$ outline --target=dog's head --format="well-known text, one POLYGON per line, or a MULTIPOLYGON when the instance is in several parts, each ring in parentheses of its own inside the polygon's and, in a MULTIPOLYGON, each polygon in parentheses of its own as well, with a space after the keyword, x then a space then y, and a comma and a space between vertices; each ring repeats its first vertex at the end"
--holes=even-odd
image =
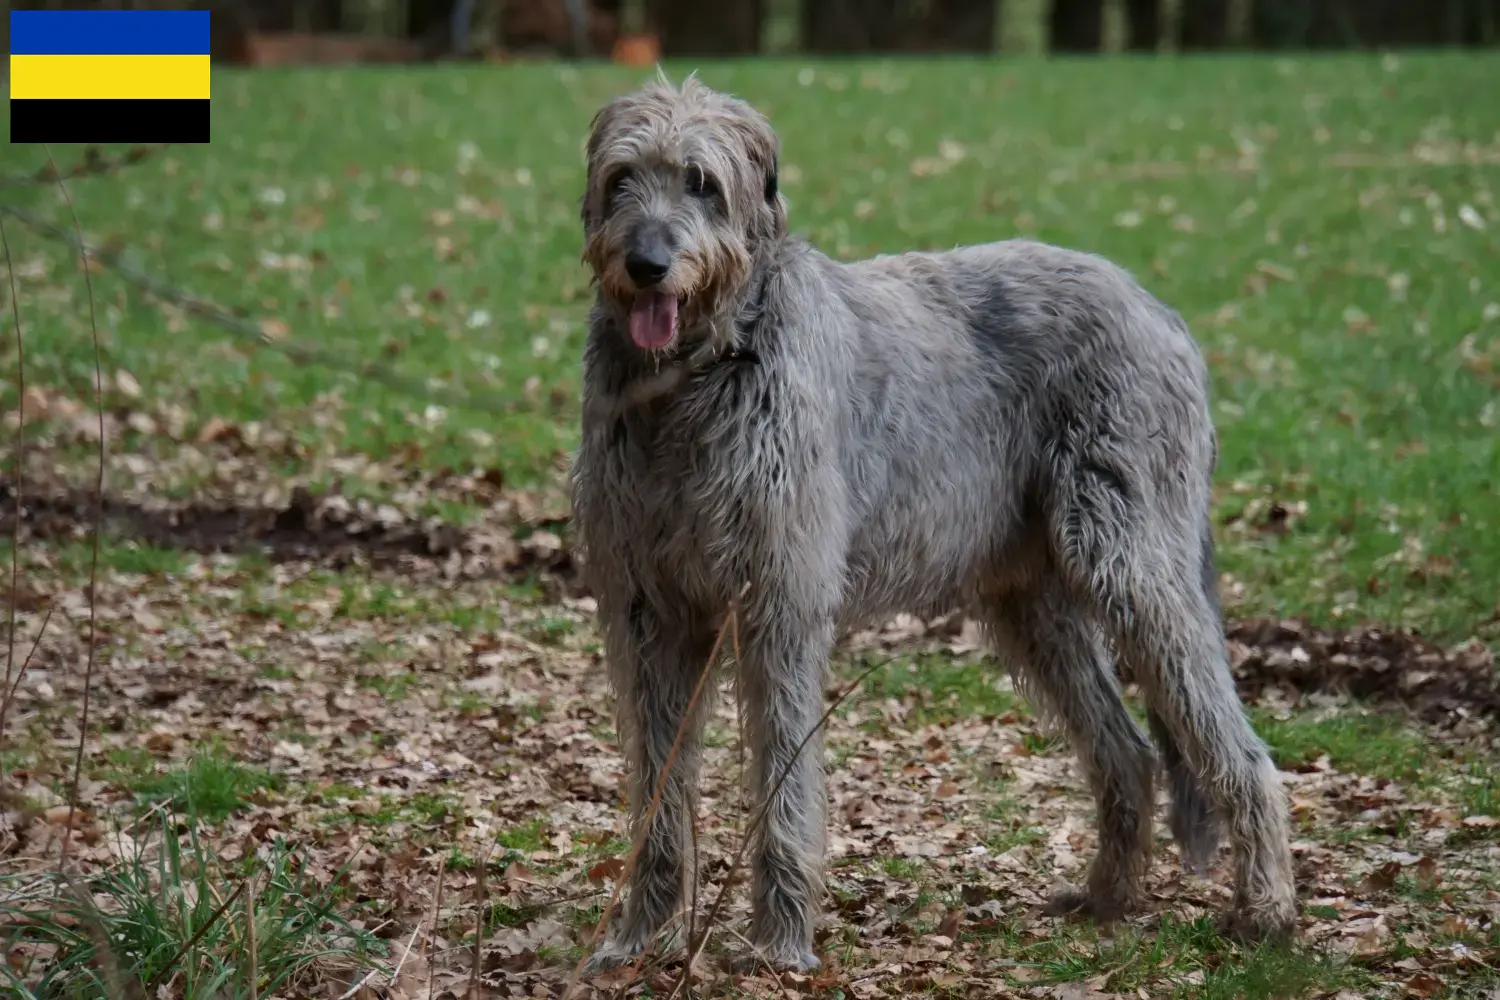
POLYGON ((758 259, 785 233, 785 205, 777 186, 778 139, 767 120, 746 102, 715 92, 690 76, 679 89, 660 77, 656 83, 607 103, 593 118, 587 143, 587 185, 581 206, 585 240, 583 259, 591 267, 605 299, 621 312, 635 346, 648 351, 671 350, 683 336, 709 336, 721 328, 742 299, 758 259))

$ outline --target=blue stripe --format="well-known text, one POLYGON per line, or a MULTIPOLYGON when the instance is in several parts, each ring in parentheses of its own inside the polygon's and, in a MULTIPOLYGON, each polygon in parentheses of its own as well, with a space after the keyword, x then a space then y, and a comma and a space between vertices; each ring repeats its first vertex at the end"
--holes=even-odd
POLYGON ((79 11, 10 11, 11 38, 10 53, 14 55, 210 55, 209 11, 167 10, 113 10, 79 11))

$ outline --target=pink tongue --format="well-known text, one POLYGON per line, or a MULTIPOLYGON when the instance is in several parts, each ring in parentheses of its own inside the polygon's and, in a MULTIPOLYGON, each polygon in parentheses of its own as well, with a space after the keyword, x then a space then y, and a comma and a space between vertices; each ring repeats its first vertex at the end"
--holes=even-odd
POLYGON ((629 319, 631 336, 635 344, 642 349, 659 349, 670 343, 675 336, 677 320, 677 301, 675 297, 652 291, 638 294, 632 307, 629 319))

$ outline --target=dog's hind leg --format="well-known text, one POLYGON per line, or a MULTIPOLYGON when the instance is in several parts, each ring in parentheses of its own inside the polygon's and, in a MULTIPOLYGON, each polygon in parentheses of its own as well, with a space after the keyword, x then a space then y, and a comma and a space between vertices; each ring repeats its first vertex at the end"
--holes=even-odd
POLYGON ((1082 609, 1073 604, 1056 581, 1044 578, 1036 587, 1009 595, 990 609, 986 617, 998 652, 1008 663, 1024 693, 1042 713, 1060 721, 1079 759, 1097 803, 1099 847, 1088 873, 1086 890, 1067 890, 1050 901, 1052 913, 1082 912, 1105 924, 1139 905, 1143 897, 1142 880, 1151 858, 1155 757, 1148 739, 1127 710, 1098 628, 1082 609))
POLYGON ((680 729, 683 737, 636 862, 620 921, 586 967, 591 974, 635 959, 683 904, 692 815, 696 803, 702 739, 711 684, 706 684, 695 705, 691 698, 712 651, 712 634, 686 628, 679 622, 666 623, 639 598, 605 630, 606 657, 617 700, 617 715, 628 770, 632 837, 639 837, 654 794, 680 729))
POLYGON ((1154 711, 1148 711, 1148 728, 1158 748, 1166 776, 1171 804, 1169 827, 1179 852, 1183 868, 1202 877, 1206 875, 1220 841, 1219 823, 1208 791, 1189 765, 1162 717, 1154 711))
POLYGON ((1171 489, 1147 490, 1128 486, 1129 472, 1120 454, 1100 451, 1059 466, 1050 515, 1050 531, 1058 565, 1075 593, 1089 600, 1130 665, 1152 711, 1198 785, 1206 789, 1225 824, 1235 855, 1236 886, 1225 929, 1240 939, 1283 937, 1295 929, 1296 905, 1286 803, 1275 768, 1264 745, 1249 724, 1235 690, 1212 581, 1204 571, 1212 538, 1205 532, 1206 495, 1196 497, 1171 489))

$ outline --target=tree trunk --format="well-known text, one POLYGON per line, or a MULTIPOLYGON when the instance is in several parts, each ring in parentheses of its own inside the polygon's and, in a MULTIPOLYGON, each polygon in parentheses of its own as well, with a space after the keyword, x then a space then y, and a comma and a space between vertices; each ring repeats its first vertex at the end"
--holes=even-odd
POLYGON ((1469 46, 1493 46, 1500 42, 1500 0, 1468 0, 1465 6, 1462 28, 1462 44, 1469 46))
POLYGON ((1154 52, 1158 50, 1161 38, 1161 0, 1126 0, 1127 49, 1136 52, 1154 52))
POLYGON ((895 51, 905 47, 901 19, 897 12, 896 0, 803 0, 801 13, 802 45, 806 52, 822 54, 846 54, 895 51))
POLYGON ((302 15, 306 30, 313 32, 339 32, 342 27, 342 0, 302 0, 303 11, 302 15))
POLYGON ((1103 0, 1052 0, 1049 18, 1049 46, 1051 51, 1057 53, 1096 53, 1100 51, 1103 34, 1103 0))
POLYGON ((1277 49, 1296 48, 1306 45, 1308 41, 1313 11, 1319 0, 1254 0, 1251 8, 1250 25, 1251 45, 1257 49, 1277 49))
POLYGON ((760 51, 764 4, 764 0, 718 0, 712 4, 697 0, 654 0, 651 6, 651 19, 660 37, 662 51, 665 56, 725 56, 755 54, 760 51))
POLYGON ((935 0, 928 18, 927 43, 931 50, 941 52, 989 52, 993 50, 996 27, 999 13, 997 0, 935 0))
POLYGON ((1466 4, 1461 0, 1428 0, 1424 3, 1416 3, 1409 0, 1359 0, 1349 12, 1352 30, 1362 45, 1373 47, 1437 46, 1459 41, 1462 37, 1466 4))
POLYGON ((1180 34, 1180 46, 1183 51, 1204 51, 1222 49, 1227 41, 1229 8, 1228 0, 1185 0, 1181 9, 1180 34))

